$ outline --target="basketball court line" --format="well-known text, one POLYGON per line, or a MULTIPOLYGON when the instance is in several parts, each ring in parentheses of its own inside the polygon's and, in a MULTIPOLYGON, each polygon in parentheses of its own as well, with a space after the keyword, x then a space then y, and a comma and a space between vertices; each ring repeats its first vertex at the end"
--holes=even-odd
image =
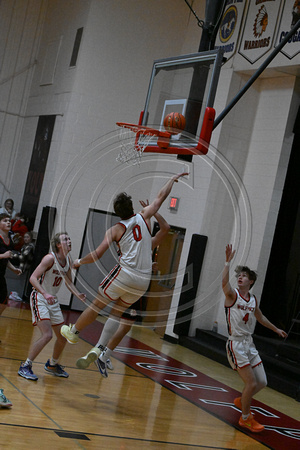
MULTIPOLYGON (((264 425, 265 429, 262 433, 256 434, 250 432, 238 426, 238 422, 241 412, 234 406, 233 399, 240 396, 239 392, 191 367, 164 354, 131 337, 124 337, 120 346, 115 349, 113 357, 157 383, 166 388, 217 418, 228 424, 257 441, 275 450, 286 448, 290 450, 298 450, 300 445, 300 425, 298 421, 254 399, 252 404, 258 421, 264 425)), ((80 333, 80 337, 85 341, 93 345, 97 342, 103 325, 96 321, 80 333)))
POLYGON ((121 436, 110 434, 97 433, 87 432, 78 433, 71 430, 58 430, 54 428, 32 426, 0 422, 0 426, 7 426, 18 429, 34 430, 39 431, 53 432, 62 438, 85 441, 90 439, 89 437, 107 438, 116 440, 138 442, 143 443, 158 444, 169 445, 174 447, 178 446, 182 447, 183 444, 185 448, 198 448, 218 450, 227 450, 225 447, 197 444, 182 443, 160 440, 136 438, 125 436, 121 436))

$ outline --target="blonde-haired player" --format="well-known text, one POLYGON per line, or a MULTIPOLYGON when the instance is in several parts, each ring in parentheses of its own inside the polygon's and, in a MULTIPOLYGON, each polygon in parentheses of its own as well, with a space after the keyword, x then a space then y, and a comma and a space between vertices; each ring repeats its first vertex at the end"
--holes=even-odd
POLYGON ((69 375, 58 362, 60 356, 67 342, 60 333, 61 326, 65 323, 60 306, 57 298, 57 294, 64 280, 67 287, 77 298, 84 302, 86 297, 85 294, 79 293, 72 281, 71 268, 71 262, 68 254, 71 250, 71 240, 69 236, 66 232, 60 232, 55 235, 51 242, 52 251, 44 257, 32 274, 30 278, 30 282, 33 288, 30 298, 33 325, 38 327, 41 333, 41 337, 31 345, 26 361, 20 365, 18 374, 24 378, 36 381, 39 378, 32 372, 32 363, 37 356, 52 338, 52 328, 55 333, 56 339, 54 346, 52 358, 47 361, 44 368, 47 372, 57 376, 67 378, 69 375))

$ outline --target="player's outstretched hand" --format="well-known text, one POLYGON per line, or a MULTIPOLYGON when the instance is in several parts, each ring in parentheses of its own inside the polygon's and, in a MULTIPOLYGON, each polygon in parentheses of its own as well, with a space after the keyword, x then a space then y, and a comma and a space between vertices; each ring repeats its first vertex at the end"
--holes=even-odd
POLYGON ((79 259, 77 259, 73 262, 72 267, 72 268, 76 269, 80 267, 79 259))
POLYGON ((147 199, 145 203, 143 200, 139 200, 140 203, 143 208, 147 207, 148 205, 149 207, 149 200, 147 199))
POLYGON ((174 182, 178 182, 178 179, 185 176, 188 176, 189 174, 188 172, 185 172, 178 174, 173 177, 174 182))
POLYGON ((235 254, 235 250, 232 249, 232 245, 230 244, 229 243, 226 247, 225 253, 226 255, 226 262, 230 262, 233 258, 235 254))

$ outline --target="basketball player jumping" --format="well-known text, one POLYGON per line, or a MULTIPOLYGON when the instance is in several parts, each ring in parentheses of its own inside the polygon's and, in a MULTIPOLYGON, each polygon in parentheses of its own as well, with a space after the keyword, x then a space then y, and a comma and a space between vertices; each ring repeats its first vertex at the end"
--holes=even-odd
MULTIPOLYGON (((108 377, 107 368, 113 371, 113 367, 110 358, 113 351, 123 338, 130 330, 136 320, 141 317, 137 314, 142 308, 142 297, 134 303, 122 314, 118 329, 108 342, 106 333, 102 333, 95 347, 98 347, 102 353, 101 353, 99 357, 95 362, 102 376, 106 378, 108 377)), ((159 231, 151 238, 152 246, 152 250, 154 250, 168 233, 170 229, 169 225, 163 217, 157 212, 154 216, 158 223, 159 227, 159 231)), ((78 368, 85 369, 90 365, 89 358, 87 355, 77 360, 76 365, 78 368)), ((139 201, 143 208, 148 207, 149 202, 139 201)), ((109 318, 110 321, 115 319, 109 318)))
POLYGON ((283 338, 287 336, 286 332, 278 328, 269 321, 262 313, 259 307, 255 296, 249 292, 253 286, 257 278, 256 273, 245 266, 236 268, 238 289, 233 289, 229 282, 229 267, 235 253, 232 249, 232 245, 226 245, 226 261, 223 271, 222 282, 222 286, 225 297, 225 310, 229 336, 226 346, 228 360, 232 368, 237 371, 244 383, 244 388, 241 397, 236 398, 234 401, 235 406, 243 412, 239 420, 239 425, 244 428, 257 433, 264 430, 264 426, 258 423, 253 417, 250 410, 252 397, 267 385, 267 379, 261 359, 253 341, 252 335, 254 318, 262 325, 270 329, 283 338))
MULTIPOLYGON (((100 311, 111 302, 115 302, 109 315, 116 320, 107 320, 101 334, 105 333, 106 339, 105 345, 118 329, 121 316, 126 309, 144 295, 148 287, 152 271, 152 260, 150 224, 150 219, 158 210, 171 191, 173 184, 189 173, 182 173, 172 177, 159 192, 153 202, 144 208, 141 213, 134 214, 131 197, 125 193, 118 194, 114 201, 114 211, 122 220, 109 229, 99 247, 81 259, 75 260, 73 266, 77 268, 84 264, 90 264, 101 258, 115 240, 120 250, 120 261, 104 279, 99 286, 99 293, 93 301, 92 306, 87 308, 79 317, 74 325, 62 326, 61 333, 71 344, 77 344, 79 332, 96 319, 100 311)), ((100 348, 93 347, 86 356, 89 364, 97 359, 100 354, 100 348)))

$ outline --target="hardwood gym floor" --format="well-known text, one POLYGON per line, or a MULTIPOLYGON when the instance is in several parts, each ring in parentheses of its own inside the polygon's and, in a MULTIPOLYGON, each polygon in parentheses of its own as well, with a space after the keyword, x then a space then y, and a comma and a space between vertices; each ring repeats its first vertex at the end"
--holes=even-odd
MULTIPOLYGON (((107 379, 102 378, 94 364, 86 371, 75 368, 76 359, 86 353, 95 342, 102 327, 103 319, 86 329, 77 345, 67 345, 61 361, 70 375, 68 379, 54 377, 44 371, 44 364, 51 355, 53 341, 46 347, 34 363, 34 372, 40 377, 37 382, 26 380, 17 375, 20 362, 26 358, 31 341, 37 339, 39 331, 31 325, 31 314, 26 303, 11 301, 0 318, 0 370, 1 380, 0 387, 13 404, 11 409, 0 408, 1 448, 16 449, 45 449, 50 446, 59 449, 77 448, 82 449, 190 449, 195 448, 253 450, 265 448, 300 448, 300 410, 298 402, 275 391, 267 388, 257 395, 257 400, 277 417, 279 427, 285 422, 284 431, 278 430, 274 431, 271 426, 260 435, 251 436, 235 427, 240 413, 231 406, 233 392, 242 390, 242 383, 232 370, 180 346, 163 341, 153 330, 142 327, 133 327, 128 338, 124 338, 112 361, 114 366, 107 379), (217 410, 213 403, 212 398, 218 399, 217 410), (222 395, 226 395, 226 402, 219 402, 222 395), (197 384, 201 378, 207 385, 197 384), (170 361, 171 366, 165 367, 166 361, 170 361), (280 421, 278 411, 284 417, 280 421), (202 398, 210 398, 210 403, 202 398)), ((64 312, 67 322, 73 322, 77 313, 64 312)))

